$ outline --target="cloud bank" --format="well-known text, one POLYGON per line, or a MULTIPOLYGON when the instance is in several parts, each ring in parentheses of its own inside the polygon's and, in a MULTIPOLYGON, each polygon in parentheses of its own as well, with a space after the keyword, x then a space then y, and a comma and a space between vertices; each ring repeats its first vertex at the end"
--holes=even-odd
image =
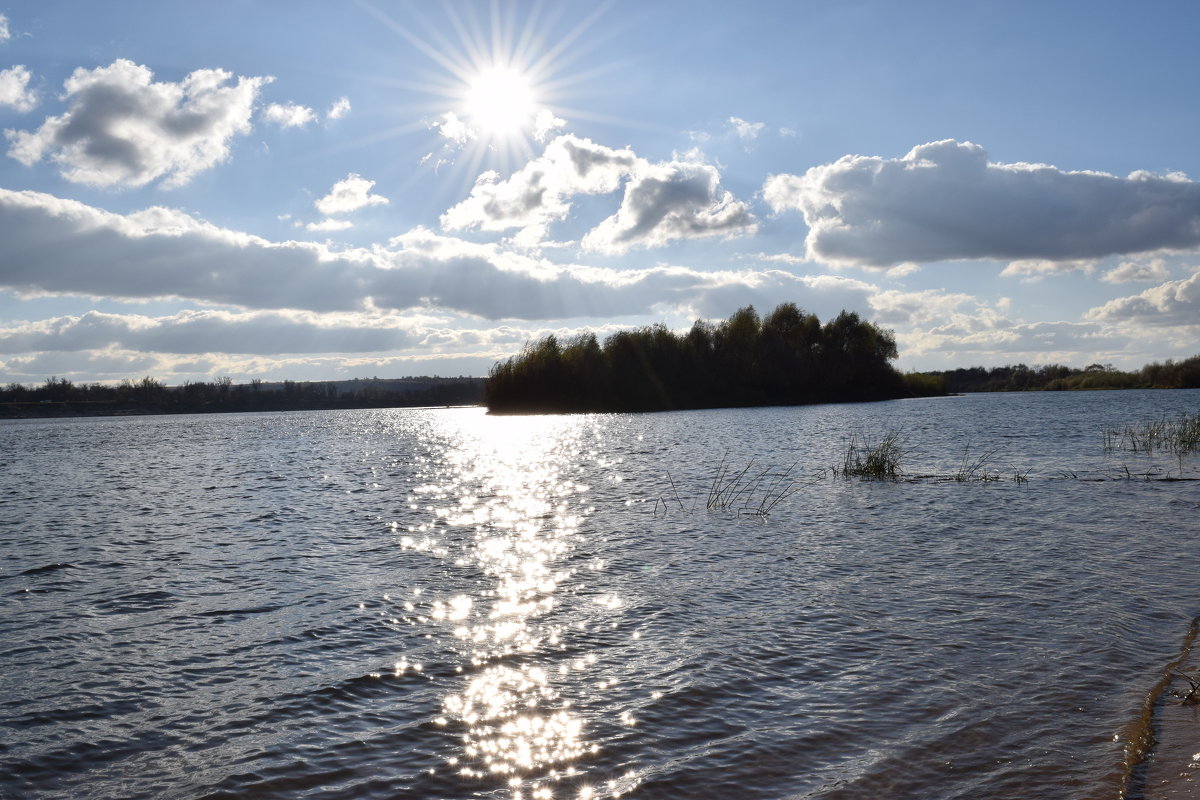
POLYGON ((809 257, 833 263, 871 267, 889 267, 900 263, 964 259, 1016 260, 1034 263, 1095 260, 1106 256, 1167 250, 1182 251, 1200 248, 1200 184, 1181 176, 1135 172, 1124 178, 1104 173, 1064 171, 1049 165, 991 162, 984 148, 971 143, 946 140, 915 147, 901 159, 848 155, 831 164, 810 168, 804 175, 774 174, 764 183, 763 196, 774 211, 800 210, 810 230, 806 240, 809 257))
POLYGON ((0 190, 0 288, 20 293, 39 292, 127 299, 174 298, 246 309, 287 309, 317 312, 353 312, 439 308, 486 319, 558 319, 649 314, 657 303, 697 304, 712 293, 760 287, 772 274, 776 283, 797 282, 786 273, 704 272, 678 267, 626 271, 552 264, 485 245, 474 244, 419 229, 372 249, 336 250, 326 244, 297 241, 276 242, 215 226, 179 211, 158 207, 123 216, 39 192, 0 190))

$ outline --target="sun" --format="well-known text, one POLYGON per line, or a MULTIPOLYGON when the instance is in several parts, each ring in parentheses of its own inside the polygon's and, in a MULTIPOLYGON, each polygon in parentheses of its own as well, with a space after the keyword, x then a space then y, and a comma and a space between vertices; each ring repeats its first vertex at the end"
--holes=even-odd
POLYGON ((518 134, 528 128, 533 120, 538 103, 529 78, 513 67, 494 66, 482 70, 468 81, 464 101, 464 109, 469 124, 488 138, 507 138, 518 134))

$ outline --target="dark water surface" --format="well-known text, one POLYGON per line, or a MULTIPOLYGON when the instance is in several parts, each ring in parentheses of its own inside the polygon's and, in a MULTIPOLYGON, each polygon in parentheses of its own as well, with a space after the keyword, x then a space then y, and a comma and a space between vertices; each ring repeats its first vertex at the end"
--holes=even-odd
POLYGON ((1192 666, 1184 645, 1200 606, 1200 483, 1159 477, 1200 478, 1200 457, 1104 451, 1101 428, 1200 411, 1200 391, 996 395, 855 405, 623 415, 489 418, 476 408, 0 422, 0 797, 153 798, 1047 798, 1187 797, 1200 748, 1200 721, 1163 690, 1168 665, 1192 666), (791 466, 804 484, 765 518, 705 510, 706 493, 723 460, 737 469, 791 466), (879 435, 901 430, 910 480, 871 483, 831 476, 849 434, 879 435), (1003 480, 959 482, 933 478, 960 470, 967 445, 1003 480))

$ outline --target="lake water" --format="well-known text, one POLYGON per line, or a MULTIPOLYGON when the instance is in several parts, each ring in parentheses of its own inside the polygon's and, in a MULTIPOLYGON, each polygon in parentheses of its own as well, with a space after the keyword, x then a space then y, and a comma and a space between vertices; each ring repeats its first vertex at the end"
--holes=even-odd
POLYGON ((980 395, 871 404, 622 415, 487 417, 479 408, 12 421, 0 423, 0 798, 999 798, 1044 799, 1190 796, 1200 719, 1168 691, 1167 669, 1198 670, 1187 640, 1200 606, 1200 483, 1159 478, 1200 478, 1200 457, 1104 451, 1101 429, 1200 411, 1200 391, 980 395), (899 431, 908 481, 848 480, 831 475, 851 434, 876 438, 899 431), (735 508, 706 510, 706 497, 722 463, 753 478, 769 467, 800 483, 764 517, 750 513, 791 483, 765 476, 735 508), (988 452, 994 481, 950 481, 966 460, 988 452))

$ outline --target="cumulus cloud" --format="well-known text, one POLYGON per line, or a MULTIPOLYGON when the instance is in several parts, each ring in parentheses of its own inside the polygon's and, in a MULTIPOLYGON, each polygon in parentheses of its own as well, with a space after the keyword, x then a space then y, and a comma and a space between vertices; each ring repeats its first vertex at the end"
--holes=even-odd
POLYGON ((457 147, 461 147, 474 138, 475 134, 469 126, 453 112, 445 112, 427 125, 434 130, 451 144, 457 147))
POLYGON ((749 143, 755 141, 765 127, 765 123, 753 123, 732 115, 728 120, 737 136, 744 142, 749 143))
POLYGON ((669 163, 641 166, 628 184, 619 210, 583 237, 583 246, 603 252, 622 253, 635 246, 649 247, 664 245, 673 240, 711 236, 729 237, 755 232, 756 223, 746 204, 735 199, 731 193, 720 188, 718 171, 711 165, 695 162, 674 161, 669 163))
POLYGON ((559 130, 565 127, 566 121, 555 116, 552 112, 547 109, 540 109, 535 117, 533 135, 535 140, 540 143, 544 143, 554 131, 559 130))
POLYGON ((1200 270, 1186 279, 1168 281, 1135 295, 1113 299, 1102 305, 1089 310, 1085 316, 1092 320, 1111 323, 1134 322, 1156 326, 1200 326, 1200 270))
POLYGON ((693 160, 678 160, 654 165, 627 149, 613 149, 569 134, 555 138, 543 153, 503 182, 494 170, 481 174, 467 199, 448 210, 439 220, 444 230, 476 229, 499 231, 521 228, 526 232, 526 240, 533 241, 543 236, 549 224, 566 218, 571 209, 571 197, 581 194, 609 194, 626 184, 620 209, 583 238, 585 247, 618 254, 636 246, 657 246, 676 239, 718 235, 729 236, 754 231, 754 220, 747 206, 720 188, 716 167, 693 160))
POLYGON ((368 180, 355 173, 349 173, 346 178, 335 183, 328 194, 315 201, 314 205, 319 212, 325 215, 346 214, 368 206, 389 204, 389 200, 385 197, 369 193, 375 181, 368 180))
POLYGON ((532 160, 508 179, 501 182, 498 172, 489 171, 480 175, 468 198, 445 212, 439 220, 444 230, 478 229, 496 231, 543 226, 566 217, 571 207, 570 198, 577 194, 605 194, 617 191, 623 178, 641 161, 630 149, 616 150, 570 135, 555 138, 540 156, 532 160))
POLYGON ((336 231, 345 230, 353 227, 353 222, 346 220, 342 220, 328 218, 320 221, 307 223, 304 227, 307 231, 336 231))
POLYGON ((0 70, 0 106, 9 106, 23 113, 30 111, 36 106, 37 100, 35 92, 28 88, 31 77, 30 71, 24 65, 18 65, 6 70, 0 70))
POLYGON ((71 105, 63 115, 47 118, 36 131, 5 131, 11 143, 8 155, 29 166, 47 157, 57 163, 64 178, 73 182, 102 186, 141 186, 161 178, 165 187, 184 185, 196 174, 228 159, 232 137, 249 132, 251 112, 261 87, 271 79, 239 77, 231 86, 232 73, 217 69, 195 70, 178 83, 153 82, 151 69, 120 58, 108 67, 76 70, 63 86, 71 105))
POLYGON ((774 211, 799 210, 810 228, 807 240, 809 255, 829 262, 882 268, 900 263, 961 259, 990 259, 1024 262, 1083 262, 1111 255, 1170 250, 1189 250, 1200 247, 1200 185, 1179 174, 1161 176, 1139 171, 1122 178, 1103 173, 1067 171, 1041 164, 990 162, 985 149, 972 143, 946 140, 918 146, 900 159, 848 155, 831 164, 811 168, 803 175, 772 175, 764 184, 763 195, 774 211))
POLYGON ((1170 277, 1163 258, 1154 258, 1144 261, 1133 260, 1121 262, 1118 266, 1105 273, 1100 279, 1105 282, 1117 283, 1163 281, 1170 277))
POLYGON ((0 13, 0 43, 8 41, 11 37, 10 29, 7 17, 4 14, 0 13))
POLYGON ((347 97, 342 97, 335 101, 326 114, 326 119, 340 119, 348 114, 351 109, 351 103, 347 97))
POLYGON ((266 106, 262 113, 263 118, 270 122, 285 128, 290 127, 301 127, 315 121, 316 115, 313 109, 302 105, 294 104, 283 104, 273 103, 266 106))

